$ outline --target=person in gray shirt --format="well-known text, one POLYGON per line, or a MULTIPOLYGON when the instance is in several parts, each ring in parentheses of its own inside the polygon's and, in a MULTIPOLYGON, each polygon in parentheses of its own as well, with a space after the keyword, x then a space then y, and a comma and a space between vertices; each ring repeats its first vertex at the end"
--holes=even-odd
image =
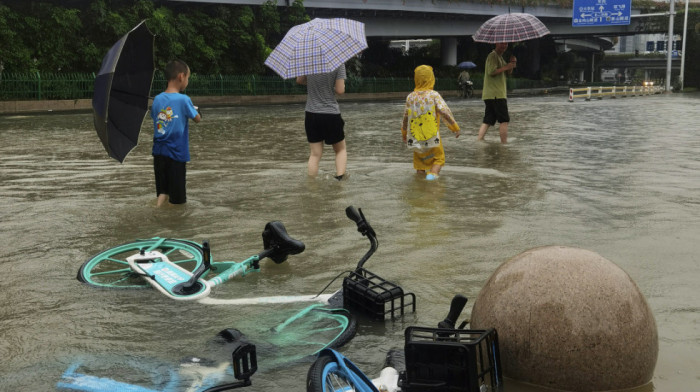
POLYGON ((308 162, 308 176, 317 176, 319 169, 319 165, 323 151, 323 144, 332 145, 335 155, 336 179, 341 180, 346 177, 347 157, 344 130, 344 121, 341 116, 339 106, 334 94, 343 94, 345 90, 346 69, 344 64, 334 71, 327 73, 306 75, 297 77, 296 83, 307 86, 307 98, 305 110, 305 129, 310 148, 310 154, 308 162))

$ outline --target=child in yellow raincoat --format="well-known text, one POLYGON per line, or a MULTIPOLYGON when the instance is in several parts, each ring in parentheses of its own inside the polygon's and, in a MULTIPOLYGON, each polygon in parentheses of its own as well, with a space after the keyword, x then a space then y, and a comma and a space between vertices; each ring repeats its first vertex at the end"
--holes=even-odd
POLYGON ((447 126, 458 138, 460 134, 460 129, 446 103, 439 93, 433 90, 435 79, 432 68, 424 64, 415 68, 415 90, 407 96, 401 131, 403 140, 409 148, 413 148, 413 164, 418 173, 427 173, 426 180, 432 180, 436 179, 445 163, 445 155, 439 131, 440 119, 444 119, 447 126))

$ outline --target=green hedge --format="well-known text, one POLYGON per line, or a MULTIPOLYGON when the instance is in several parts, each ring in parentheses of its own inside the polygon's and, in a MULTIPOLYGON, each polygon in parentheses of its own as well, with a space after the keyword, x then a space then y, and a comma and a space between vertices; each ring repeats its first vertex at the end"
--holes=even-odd
MULTIPOLYGON (((37 73, 19 74, 0 73, 0 100, 23 100, 92 99, 95 74, 41 74, 37 73)), ((297 85, 293 79, 284 80, 276 76, 238 75, 203 75, 193 74, 186 92, 190 96, 225 96, 306 94, 305 86, 297 85)), ((349 77, 346 82, 346 93, 367 93, 408 92, 413 90, 414 86, 413 78, 371 78, 349 77)), ((508 78, 508 89, 548 87, 552 84, 535 80, 508 78)), ((452 91, 458 89, 457 80, 437 78, 435 88, 439 91, 452 91)), ((154 96, 165 89, 167 83, 162 72, 156 72, 152 86, 151 95, 154 96)), ((480 89, 483 84, 483 76, 474 74, 473 79, 475 88, 480 89)))

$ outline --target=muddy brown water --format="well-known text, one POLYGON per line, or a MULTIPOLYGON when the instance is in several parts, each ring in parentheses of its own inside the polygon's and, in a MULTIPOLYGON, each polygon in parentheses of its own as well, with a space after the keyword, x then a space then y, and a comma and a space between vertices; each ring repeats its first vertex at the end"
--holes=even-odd
MULTIPOLYGON (((655 315, 659 333, 660 350, 653 382, 637 391, 690 391, 700 386, 698 281, 700 277, 700 127, 700 95, 677 94, 569 103, 564 96, 511 98, 510 144, 500 145, 496 130, 489 130, 486 143, 475 140, 483 109, 480 100, 448 100, 464 133, 458 140, 445 135, 447 163, 438 182, 428 182, 413 173, 410 154, 401 144, 400 131, 403 102, 341 103, 346 124, 350 179, 343 182, 333 180, 332 150, 326 148, 318 179, 308 179, 305 172, 308 149, 303 133, 303 104, 204 109, 204 122, 191 125, 191 162, 188 166, 188 203, 183 206, 155 209, 149 121, 145 121, 139 144, 121 165, 107 157, 95 133, 90 113, 0 116, 0 252, 2 301, 0 305, 0 390, 53 391, 62 375, 77 359, 110 368, 113 379, 128 379, 135 366, 155 373, 138 382, 171 377, 171 366, 185 355, 208 356, 211 338, 222 328, 250 329, 274 321, 275 314, 289 309, 272 306, 211 306, 176 303, 152 290, 128 291, 94 289, 74 279, 82 262, 103 249, 138 238, 158 236, 211 241, 215 259, 240 260, 262 249, 261 232, 267 220, 281 220, 291 235, 305 241, 306 251, 281 265, 264 264, 261 272, 217 287, 212 297, 229 298, 290 294, 316 294, 339 273, 353 267, 369 246, 343 211, 350 204, 362 209, 378 234, 380 248, 365 266, 417 295, 418 311, 394 322, 362 323, 355 338, 341 351, 371 376, 377 376, 388 350, 403 345, 403 330, 410 325, 432 326, 444 317, 451 297, 458 292, 470 297, 466 315, 483 284, 500 263, 530 248, 545 245, 567 245, 593 250, 622 267, 640 287, 655 315)), ((298 361, 271 369, 261 369, 253 378, 253 391, 303 391, 309 361, 298 361)), ((506 391, 541 391, 506 379, 506 391)))

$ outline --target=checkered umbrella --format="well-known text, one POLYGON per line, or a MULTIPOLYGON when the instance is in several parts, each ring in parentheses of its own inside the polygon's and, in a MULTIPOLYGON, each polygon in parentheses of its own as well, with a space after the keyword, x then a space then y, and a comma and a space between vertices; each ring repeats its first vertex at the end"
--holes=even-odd
POLYGON ((331 72, 352 57, 367 48, 367 44, 364 29, 364 24, 357 21, 341 18, 329 19, 315 18, 309 22, 292 27, 266 60, 265 64, 285 79, 312 74, 331 72))
POLYGON ((536 17, 530 14, 524 13, 510 13, 496 16, 488 20, 483 24, 479 28, 473 36, 473 40, 477 42, 496 43, 507 43, 518 42, 542 37, 550 32, 542 22, 536 17))

